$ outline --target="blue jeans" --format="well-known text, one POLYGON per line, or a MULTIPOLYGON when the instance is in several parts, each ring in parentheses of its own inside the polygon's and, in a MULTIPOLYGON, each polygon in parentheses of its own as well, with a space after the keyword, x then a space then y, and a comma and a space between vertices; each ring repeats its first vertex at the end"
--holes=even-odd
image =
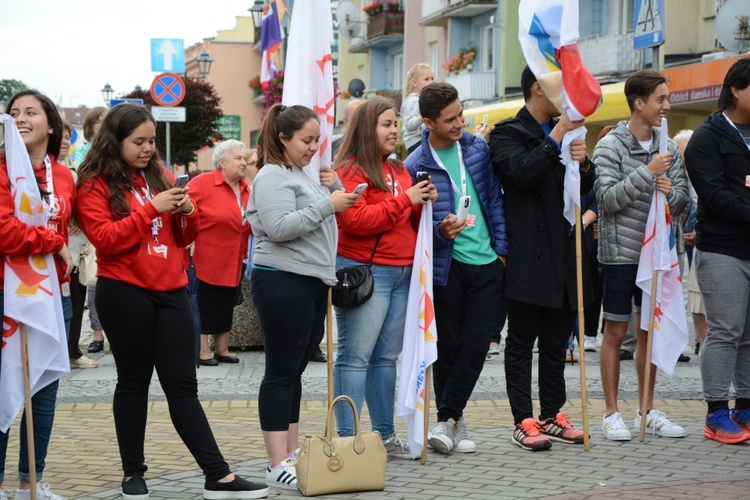
MULTIPOLYGON (((45 465, 46 456, 54 419, 57 392, 59 383, 55 381, 40 390, 32 396, 32 408, 34 428, 34 443, 37 481, 41 481, 45 465)), ((22 416, 20 428, 20 445, 18 469, 18 479, 22 481, 30 481, 29 467, 28 463, 26 418, 25 411, 22 416)), ((0 485, 4 482, 7 447, 10 431, 6 433, 0 433, 0 485)), ((65 323, 66 335, 69 335, 71 321, 73 314, 72 301, 70 296, 62 298, 62 306, 65 323)), ((61 347, 67 351, 67 344, 61 347)))
MULTIPOLYGON (((363 401, 367 402, 373 430, 379 431, 384 440, 394 434, 395 389, 397 373, 396 362, 402 348, 407 302, 411 277, 411 266, 393 266, 373 265, 374 291, 372 296, 365 304, 353 309, 335 308, 338 331, 338 347, 334 370, 334 388, 336 396, 343 394, 350 396, 361 414, 363 401)), ((335 410, 338 434, 342 436, 351 436, 354 431, 354 422, 348 405, 336 405, 335 410)), ((337 255, 337 269, 362 263, 337 255)))

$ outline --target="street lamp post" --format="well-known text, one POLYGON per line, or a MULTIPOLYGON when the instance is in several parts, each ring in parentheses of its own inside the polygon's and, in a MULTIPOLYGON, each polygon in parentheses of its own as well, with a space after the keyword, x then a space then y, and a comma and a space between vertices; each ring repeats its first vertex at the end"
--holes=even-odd
POLYGON ((253 6, 249 9, 248 9, 251 13, 255 28, 255 33, 254 40, 257 44, 261 37, 261 31, 263 12, 263 0, 255 0, 253 6))
POLYGON ((104 87, 101 90, 102 96, 104 100, 108 107, 110 106, 110 102, 113 96, 114 92, 114 90, 109 83, 106 83, 104 87))
POLYGON ((199 72, 202 78, 205 79, 210 71, 211 65, 214 61, 206 50, 203 50, 200 55, 196 59, 198 66, 199 72))

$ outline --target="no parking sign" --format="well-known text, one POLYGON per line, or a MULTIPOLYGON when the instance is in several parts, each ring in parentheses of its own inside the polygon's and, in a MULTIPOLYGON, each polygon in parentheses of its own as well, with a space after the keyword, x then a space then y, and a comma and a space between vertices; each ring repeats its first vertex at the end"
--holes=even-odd
POLYGON ((155 102, 161 106, 170 107, 178 105, 185 98, 185 84, 181 77, 173 73, 162 73, 156 77, 153 81, 150 89, 150 93, 155 102))

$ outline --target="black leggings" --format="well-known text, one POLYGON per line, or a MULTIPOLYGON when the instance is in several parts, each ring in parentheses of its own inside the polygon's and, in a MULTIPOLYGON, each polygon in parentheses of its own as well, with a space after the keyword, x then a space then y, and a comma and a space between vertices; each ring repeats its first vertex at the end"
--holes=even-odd
POLYGON ((155 367, 167 399, 172 422, 179 435, 193 456, 208 480, 218 480, 229 474, 230 470, 219 449, 197 395, 194 327, 186 288, 168 292, 149 291, 120 281, 100 277, 97 283, 95 300, 102 326, 107 332, 117 369, 118 378, 113 401, 114 422, 125 476, 143 475, 147 469, 144 456, 144 444, 148 405, 148 390, 155 367))
POLYGON ((251 293, 263 330, 266 361, 264 377, 259 390, 258 402, 261 427, 263 431, 284 431, 289 429, 289 425, 299 422, 301 394, 301 378, 309 360, 320 330, 323 326, 326 311, 328 287, 318 278, 279 271, 256 268, 252 271, 251 284, 251 293))

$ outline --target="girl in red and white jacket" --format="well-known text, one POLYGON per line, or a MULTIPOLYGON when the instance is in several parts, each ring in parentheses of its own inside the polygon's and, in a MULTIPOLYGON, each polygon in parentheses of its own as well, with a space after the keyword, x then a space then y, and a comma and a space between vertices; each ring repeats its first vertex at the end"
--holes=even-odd
POLYGON ((183 258, 184 247, 194 240, 198 232, 198 213, 185 188, 173 187, 174 177, 161 167, 155 143, 156 135, 154 120, 145 108, 124 103, 111 109, 79 170, 79 201, 77 216, 81 228, 97 250, 98 277, 95 298, 100 320, 108 336, 117 367, 118 378, 113 401, 114 420, 123 466, 122 495, 124 499, 148 499, 148 490, 143 476, 146 471, 144 446, 149 384, 155 367, 167 399, 173 424, 206 476, 204 498, 248 498, 248 491, 265 497, 268 487, 246 481, 232 473, 219 450, 197 395, 194 328, 186 287, 187 276, 183 258))
MULTIPOLYGON (((355 110, 335 162, 335 169, 348 193, 361 184, 367 185, 357 202, 348 210, 338 213, 339 236, 337 269, 370 262, 374 281, 374 293, 368 301, 354 309, 336 308, 338 332, 338 349, 334 371, 335 393, 350 395, 360 412, 363 401, 367 401, 373 429, 380 432, 389 455, 411 459, 408 445, 395 434, 393 418, 395 401, 396 361, 401 351, 412 265, 422 204, 437 197, 437 191, 429 181, 422 181, 413 186, 410 175, 401 162, 388 158, 395 148, 398 132, 394 103, 390 99, 375 97, 366 101, 355 110)), ((339 436, 353 435, 354 430, 352 416, 340 405, 335 408, 339 436)))
MULTIPOLYGON (((68 168, 55 160, 59 154, 63 133, 63 123, 55 105, 49 98, 34 90, 24 90, 11 97, 6 106, 6 111, 13 119, 26 147, 45 206, 49 211, 46 228, 29 226, 15 216, 15 203, 11 193, 6 161, 4 155, 0 156, 0 269, 0 317, 3 317, 4 269, 5 256, 26 256, 36 254, 54 253, 58 280, 60 284, 63 314, 65 321, 66 335, 69 331, 72 308, 69 276, 73 266, 71 255, 67 247, 68 229, 76 197, 74 180, 68 168)), ((35 444, 36 478, 40 481, 36 487, 38 497, 56 499, 62 498, 51 492, 48 484, 41 482, 54 416, 58 384, 57 380, 38 391, 32 398, 32 412, 34 424, 35 444)), ((20 432, 19 487, 14 498, 30 498, 30 478, 26 438, 26 416, 24 411, 20 432)), ((0 494, 3 490, 5 462, 9 433, 0 433, 0 494)))

